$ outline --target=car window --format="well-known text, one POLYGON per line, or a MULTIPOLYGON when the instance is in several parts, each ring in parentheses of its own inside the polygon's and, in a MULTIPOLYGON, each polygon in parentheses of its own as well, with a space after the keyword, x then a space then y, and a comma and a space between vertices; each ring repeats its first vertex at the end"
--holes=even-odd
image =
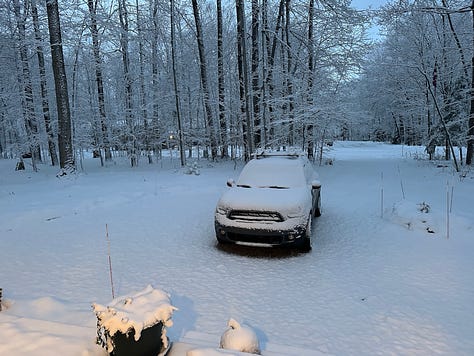
POLYGON ((301 160, 278 157, 271 157, 273 158, 255 159, 250 161, 243 169, 237 182, 237 186, 244 187, 257 187, 262 188, 285 189, 295 187, 305 186, 307 184, 303 165, 301 160))

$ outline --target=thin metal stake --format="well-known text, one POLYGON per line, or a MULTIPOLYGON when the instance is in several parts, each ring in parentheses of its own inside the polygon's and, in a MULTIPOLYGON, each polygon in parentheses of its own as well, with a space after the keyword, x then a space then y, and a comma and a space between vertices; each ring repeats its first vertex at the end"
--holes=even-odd
POLYGON ((384 195, 383 178, 383 172, 381 172, 381 208, 380 206, 381 210, 381 218, 383 218, 383 214, 384 200, 384 195))
POLYGON ((446 228, 447 234, 447 239, 449 239, 449 233, 450 227, 449 229, 450 221, 450 198, 449 185, 449 181, 447 184, 446 197, 447 197, 446 206, 447 211, 446 209, 447 219, 446 217, 447 224, 446 228))
POLYGON ((106 237, 108 245, 108 254, 109 270, 111 286, 112 295, 112 299, 116 298, 115 297, 114 288, 112 271, 111 254, 111 245, 109 236, 108 231, 108 226, 106 223, 106 237))
POLYGON ((450 204, 450 213, 452 212, 453 202, 454 188, 454 184, 451 188, 450 204))
POLYGON ((399 175, 400 179, 400 183, 402 195, 402 196, 405 201, 405 195, 403 183, 402 179, 399 165, 397 165, 399 175))

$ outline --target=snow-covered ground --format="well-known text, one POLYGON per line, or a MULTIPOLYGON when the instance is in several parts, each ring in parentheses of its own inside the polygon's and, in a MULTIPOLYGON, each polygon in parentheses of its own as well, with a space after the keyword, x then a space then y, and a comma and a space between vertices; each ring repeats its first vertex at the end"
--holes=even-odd
POLYGON ((242 247, 218 248, 214 235, 213 216, 216 202, 226 187, 227 178, 237 178, 243 164, 230 162, 210 164, 200 160, 200 175, 183 174, 176 161, 130 168, 124 163, 101 168, 96 160, 85 160, 85 171, 72 177, 56 178, 54 167, 40 166, 40 173, 14 171, 16 161, 0 160, 0 286, 3 290, 3 309, 0 313, 0 355, 105 355, 104 351, 95 345, 96 321, 91 303, 108 304, 111 300, 106 224, 109 234, 115 295, 125 295, 141 290, 150 284, 166 291, 177 308, 167 335, 174 342, 196 340, 203 346, 216 347, 231 317, 256 331, 263 354, 277 353, 290 356, 327 354, 336 355, 388 354, 407 355, 421 354, 474 355, 474 172, 468 172, 463 179, 448 165, 414 159, 423 157, 423 148, 359 142, 337 142, 325 155, 334 164, 318 167, 322 188, 323 215, 315 220, 313 230, 313 250, 306 254, 276 249, 242 247))

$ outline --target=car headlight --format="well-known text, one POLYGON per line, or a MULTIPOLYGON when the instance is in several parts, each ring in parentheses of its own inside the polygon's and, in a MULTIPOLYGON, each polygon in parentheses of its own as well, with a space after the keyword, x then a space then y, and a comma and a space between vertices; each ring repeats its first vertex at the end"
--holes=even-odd
POLYGON ((303 210, 301 206, 296 206, 289 210, 288 211, 286 215, 289 218, 295 218, 300 217, 305 214, 303 214, 303 210))
POLYGON ((228 209, 225 208, 220 206, 217 206, 215 212, 218 214, 223 215, 227 215, 228 209))

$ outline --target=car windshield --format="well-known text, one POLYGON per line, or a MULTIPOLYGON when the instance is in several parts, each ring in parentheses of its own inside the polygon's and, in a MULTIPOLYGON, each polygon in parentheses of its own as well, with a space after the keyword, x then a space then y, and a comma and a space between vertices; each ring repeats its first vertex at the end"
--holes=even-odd
POLYGON ((254 187, 263 188, 286 189, 294 187, 300 187, 306 184, 304 173, 303 166, 300 160, 296 159, 277 157, 272 158, 256 159, 250 161, 243 169, 237 182, 237 186, 247 188, 254 187))

